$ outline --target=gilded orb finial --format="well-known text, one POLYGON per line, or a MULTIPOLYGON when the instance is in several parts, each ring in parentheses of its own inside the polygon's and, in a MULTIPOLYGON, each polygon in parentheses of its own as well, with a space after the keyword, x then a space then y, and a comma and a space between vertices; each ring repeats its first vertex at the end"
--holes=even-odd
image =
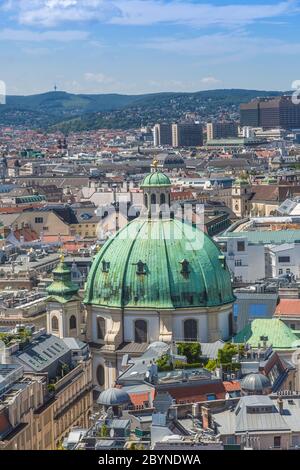
POLYGON ((154 159, 152 165, 156 172, 157 170, 158 172, 158 168, 159 162, 157 159, 154 159))

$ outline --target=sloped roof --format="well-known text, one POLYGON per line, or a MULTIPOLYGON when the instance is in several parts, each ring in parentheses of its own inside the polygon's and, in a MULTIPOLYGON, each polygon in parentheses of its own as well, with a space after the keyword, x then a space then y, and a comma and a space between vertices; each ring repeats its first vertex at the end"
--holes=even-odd
POLYGON ((276 308, 274 316, 279 317, 283 317, 288 316, 299 317, 300 320, 300 299, 280 299, 280 301, 276 308))
POLYGON ((287 326, 284 322, 276 318, 270 319, 255 319, 234 337, 233 342, 243 344, 245 341, 253 347, 256 347, 262 343, 261 336, 268 336, 268 344, 272 345, 274 349, 296 349, 300 345, 300 341, 292 329, 287 326))

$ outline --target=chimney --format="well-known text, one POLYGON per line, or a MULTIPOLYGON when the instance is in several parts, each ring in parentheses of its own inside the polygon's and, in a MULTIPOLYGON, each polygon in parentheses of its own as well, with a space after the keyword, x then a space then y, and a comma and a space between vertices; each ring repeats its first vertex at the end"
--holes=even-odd
POLYGON ((211 421, 211 417, 209 408, 205 406, 202 406, 201 410, 202 418, 202 424, 203 430, 208 430, 206 429, 210 428, 211 421))
POLYGON ((199 403, 193 403, 192 406, 192 414, 193 418, 199 418, 199 403))
POLYGON ((279 411, 279 412, 282 416, 283 412, 283 401, 281 397, 278 397, 277 402, 278 407, 279 411))

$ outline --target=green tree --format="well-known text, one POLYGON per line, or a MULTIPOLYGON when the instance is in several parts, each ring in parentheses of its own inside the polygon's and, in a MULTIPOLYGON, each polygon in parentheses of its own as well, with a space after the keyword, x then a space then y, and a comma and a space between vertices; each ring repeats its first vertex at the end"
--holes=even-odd
POLYGON ((107 425, 105 423, 101 426, 100 433, 100 437, 104 438, 109 437, 109 431, 107 425))
POLYGON ((195 342, 193 343, 179 343, 177 344, 178 354, 182 355, 186 357, 189 364, 193 363, 197 363, 201 362, 201 347, 200 343, 195 342))
POLYGON ((207 363, 205 367, 208 370, 212 372, 216 369, 217 365, 217 361, 213 359, 210 359, 207 363))

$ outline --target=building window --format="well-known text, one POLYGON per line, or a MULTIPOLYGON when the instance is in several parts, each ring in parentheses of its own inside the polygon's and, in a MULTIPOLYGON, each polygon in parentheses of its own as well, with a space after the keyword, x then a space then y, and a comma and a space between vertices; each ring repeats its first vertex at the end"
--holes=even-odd
POLYGON ((281 263, 289 263, 290 261, 290 256, 279 256, 278 258, 278 262, 281 263))
POLYGON ((274 447, 277 448, 281 448, 281 436, 274 436, 274 447))
POLYGON ((104 260, 102 262, 102 270, 104 273, 108 273, 110 268, 110 262, 108 262, 104 260))
POLYGON ((184 340, 187 341, 197 341, 198 339, 198 323, 195 319, 184 320, 184 340))
POLYGON ((227 242, 223 242, 220 244, 220 248, 222 252, 227 252, 227 242))
POLYGON ((164 193, 160 195, 160 204, 163 205, 166 203, 166 197, 164 193))
POLYGON ((35 219, 35 223, 38 224, 43 224, 44 223, 44 219, 41 217, 36 217, 35 219))
POLYGON ((153 194, 151 196, 151 204, 154 205, 156 204, 156 196, 157 195, 153 194))
POLYGON ((291 272, 290 268, 287 268, 286 270, 286 274, 290 274, 291 272))
POLYGON ((148 207, 148 195, 146 194, 144 194, 144 204, 147 209, 148 207))
POLYGON ((104 366, 100 365, 97 367, 96 375, 97 381, 99 386, 104 386, 105 380, 104 366))
POLYGON ((238 241, 237 244, 237 250, 238 252, 242 252, 245 251, 245 242, 243 241, 238 241))
POLYGON ((213 393, 205 395, 207 396, 207 400, 210 401, 215 400, 217 399, 216 394, 213 393))
POLYGON ((235 266, 237 267, 241 267, 242 266, 242 262, 239 258, 238 260, 235 260, 235 266))
POLYGON ((101 317, 98 317, 97 320, 97 336, 99 340, 104 340, 105 338, 105 319, 101 317))
POLYGON ((295 328, 295 324, 290 324, 290 328, 293 330, 297 329, 295 328))
POLYGON ((135 342, 138 343, 147 343, 148 339, 148 333, 147 322, 144 320, 136 320, 135 323, 135 342))
POLYGON ((53 315, 51 324, 52 326, 52 331, 58 331, 59 329, 59 324, 58 319, 55 315, 54 317, 53 315))
POLYGON ((70 323, 69 321, 70 329, 71 330, 76 329, 77 327, 77 323, 76 318, 73 314, 70 318, 70 323))
POLYGON ((283 273, 283 269, 279 269, 278 271, 279 275, 282 275, 283 273))

